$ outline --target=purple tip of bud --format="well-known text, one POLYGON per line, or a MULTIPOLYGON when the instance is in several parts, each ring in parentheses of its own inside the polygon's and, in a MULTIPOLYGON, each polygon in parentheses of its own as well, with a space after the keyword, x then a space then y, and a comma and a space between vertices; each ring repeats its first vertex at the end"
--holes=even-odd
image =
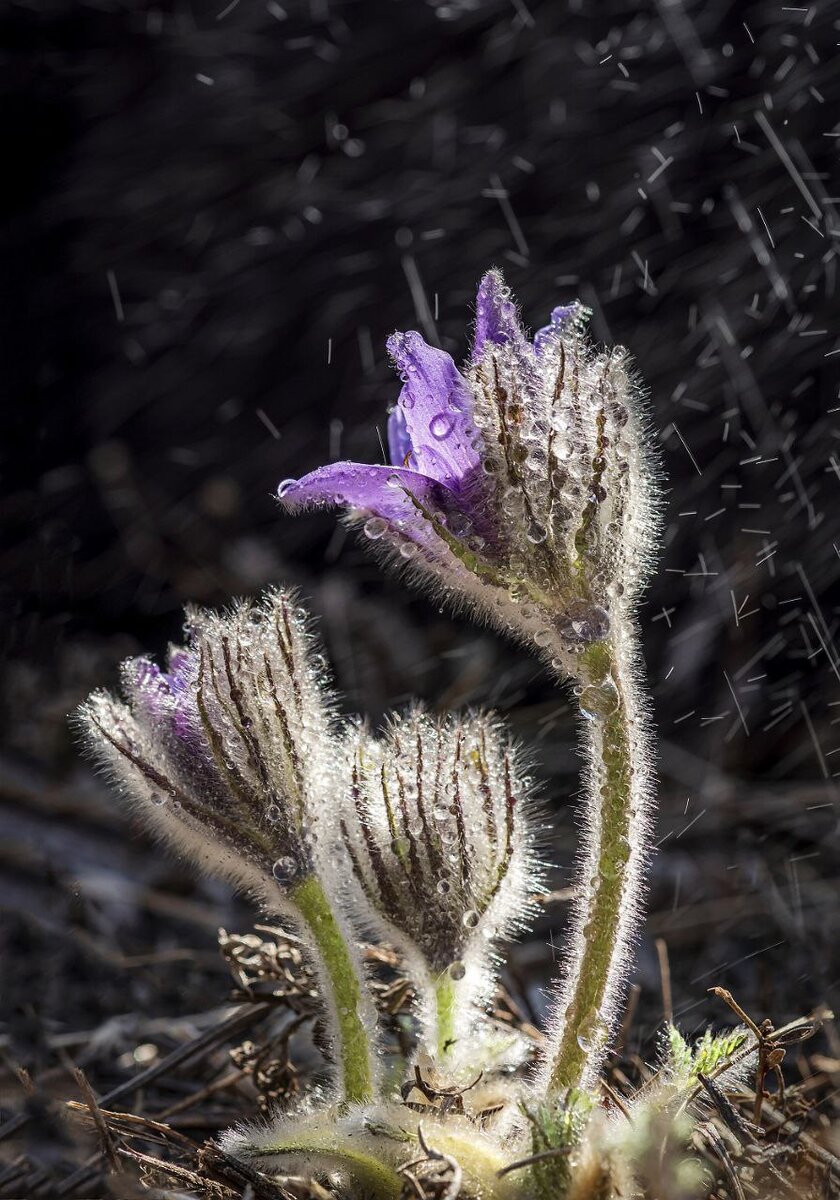
POLYGON ((483 276, 477 292, 475 329, 471 361, 476 362, 481 356, 487 344, 498 345, 525 343, 525 337, 519 319, 516 305, 511 299, 500 272, 493 270, 483 276))
POLYGON ((194 686, 198 668, 198 658, 195 652, 182 648, 173 648, 169 655, 167 678, 170 692, 174 702, 171 712, 172 728, 178 738, 185 743, 191 743, 197 739, 200 722, 196 704, 194 686))
POLYGON ((174 648, 170 651, 168 671, 164 672, 151 660, 144 658, 134 659, 130 666, 129 682, 138 710, 147 721, 169 728, 181 741, 190 742, 194 739, 197 726, 197 716, 193 691, 191 686, 197 664, 195 654, 184 648, 174 648))
POLYGON ((407 460, 413 449, 411 439, 406 422, 404 410, 398 405, 389 413, 387 430, 390 462, 395 466, 402 467, 408 465, 407 460))
POLYGON ((558 339, 584 324, 590 315, 590 311, 577 300, 569 304, 555 307, 552 311, 550 317, 550 324, 538 330, 533 338, 534 348, 537 355, 558 339))
POLYGON ((138 658, 131 661, 129 679, 138 704, 146 715, 153 719, 162 717, 165 713, 170 693, 167 677, 152 660, 144 658, 138 658))

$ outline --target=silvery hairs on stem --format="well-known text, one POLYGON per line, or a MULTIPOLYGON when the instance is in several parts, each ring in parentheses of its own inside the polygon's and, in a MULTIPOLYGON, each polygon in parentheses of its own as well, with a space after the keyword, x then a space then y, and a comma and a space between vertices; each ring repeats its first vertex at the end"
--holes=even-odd
POLYGON ((341 742, 331 718, 332 699, 324 684, 326 664, 310 634, 308 617, 294 593, 276 589, 257 602, 242 602, 226 615, 190 609, 187 622, 188 646, 171 649, 166 672, 144 657, 128 660, 122 667, 123 702, 104 691, 95 692, 78 713, 90 754, 105 768, 128 803, 150 828, 201 869, 226 877, 252 894, 263 907, 303 925, 309 949, 314 955, 332 1043, 361 1035, 343 1026, 363 1018, 372 1030, 376 1017, 361 980, 362 973, 352 936, 344 935, 351 961, 334 964, 358 980, 350 998, 360 1013, 337 1014, 335 988, 325 976, 324 955, 336 924, 341 934, 340 908, 326 898, 335 876, 329 860, 336 840, 335 799, 346 778, 341 742))
POLYGON ((465 717, 435 716, 418 709, 392 719, 383 737, 372 739, 361 725, 350 738, 354 755, 352 786, 343 795, 340 823, 350 855, 363 917, 380 937, 397 945, 405 958, 408 975, 416 985, 424 1046, 441 1072, 451 1072, 466 1064, 475 1075, 489 1030, 480 1012, 492 993, 497 967, 494 943, 505 941, 530 923, 542 874, 536 850, 537 831, 531 782, 524 772, 520 756, 496 718, 478 713, 465 717))
POLYGON ((394 334, 387 347, 405 382, 388 425, 391 466, 339 462, 282 483, 277 493, 286 508, 342 505, 372 543, 456 605, 467 604, 504 631, 531 642, 561 672, 576 675, 575 656, 589 643, 602 639, 632 604, 648 575, 658 527, 658 503, 638 389, 623 348, 596 349, 584 333, 589 311, 577 303, 553 310, 550 324, 529 340, 499 271, 486 273, 478 291, 471 358, 461 372, 447 353, 426 344, 417 331, 394 334))

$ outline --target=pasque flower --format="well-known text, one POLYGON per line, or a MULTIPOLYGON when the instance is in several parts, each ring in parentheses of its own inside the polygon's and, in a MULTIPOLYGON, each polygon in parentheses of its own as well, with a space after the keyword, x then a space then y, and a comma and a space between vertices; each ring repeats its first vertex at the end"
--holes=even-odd
POLYGON ((274 591, 257 603, 245 602, 226 615, 194 610, 188 613, 188 646, 171 650, 166 672, 144 657, 127 661, 122 668, 124 703, 104 691, 95 693, 79 712, 91 754, 109 771, 129 802, 154 830, 205 871, 224 875, 249 891, 268 911, 279 912, 300 926, 319 975, 319 988, 327 1010, 328 1038, 338 1065, 340 1095, 347 1101, 371 1098, 376 1066, 367 1030, 375 1023, 351 933, 329 892, 334 873, 329 862, 335 842, 334 797, 344 782, 342 745, 330 722, 331 698, 323 683, 325 664, 308 630, 308 618, 293 592, 274 591))
POLYGON ((596 349, 585 334, 587 311, 577 303, 554 309, 550 323, 529 340, 499 272, 489 271, 479 285, 471 360, 459 371, 447 353, 427 345, 417 332, 394 335, 387 345, 405 384, 389 421, 390 467, 337 463, 280 485, 280 500, 290 508, 329 504, 344 506, 372 540, 409 564, 418 578, 529 643, 562 675, 573 680, 584 724, 584 754, 588 763, 577 893, 563 977, 553 996, 551 1025, 536 1086, 538 1094, 591 1085, 597 1077, 619 1012, 623 982, 638 923, 649 834, 653 777, 647 709, 642 691, 634 606, 650 565, 658 528, 659 507, 650 444, 626 352, 620 348, 596 349))
POLYGON ((405 383, 387 424, 391 465, 332 464, 280 485, 278 496, 286 507, 343 505, 369 538, 458 603, 469 602, 496 625, 534 641, 550 659, 574 673, 572 659, 584 647, 605 637, 618 609, 625 610, 645 578, 651 543, 651 471, 642 439, 643 422, 624 350, 596 350, 585 336, 587 310, 577 303, 554 309, 550 324, 529 341, 499 271, 486 273, 478 290, 472 354, 462 371, 444 351, 428 345, 416 331, 391 336, 387 348, 405 383))
POLYGON ((354 762, 351 785, 342 798, 341 827, 354 870, 366 922, 384 939, 396 943, 405 957, 407 974, 417 988, 425 1045, 442 1069, 468 1060, 474 1070, 480 1050, 481 1005, 489 998, 495 976, 494 942, 510 938, 533 914, 533 896, 541 881, 535 848, 536 830, 529 785, 517 753, 497 720, 486 714, 438 717, 417 709, 393 719, 383 738, 371 738, 361 726, 354 735, 354 762))

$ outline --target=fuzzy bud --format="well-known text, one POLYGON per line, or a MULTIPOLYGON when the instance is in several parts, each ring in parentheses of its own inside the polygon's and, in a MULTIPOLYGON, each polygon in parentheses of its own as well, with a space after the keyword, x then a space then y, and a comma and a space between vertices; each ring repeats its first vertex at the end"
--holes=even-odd
POLYGON ((127 661, 122 668, 123 703, 104 691, 93 694, 79 713, 92 756, 108 769, 129 800, 155 830, 205 870, 227 876, 275 908, 280 892, 313 872, 314 841, 323 818, 317 796, 329 791, 338 755, 329 720, 330 700, 322 685, 323 659, 313 654, 306 614, 293 594, 277 590, 255 603, 245 601, 228 614, 190 610, 187 619, 188 647, 171 649, 166 672, 144 657, 127 661))
POLYGON ((421 998, 421 1018, 429 1028, 437 1024, 437 1053, 444 1052, 475 1023, 474 1007, 486 1001, 494 980, 493 942, 513 935, 528 918, 529 898, 540 885, 529 787, 513 749, 496 720, 484 715, 436 718, 417 710, 394 720, 381 741, 358 732, 352 786, 342 809, 341 823, 366 917, 382 937, 395 942, 406 957, 409 975, 423 989, 437 991, 437 1015, 431 995, 421 998), (442 994, 458 997, 457 1013, 441 1013, 442 994))

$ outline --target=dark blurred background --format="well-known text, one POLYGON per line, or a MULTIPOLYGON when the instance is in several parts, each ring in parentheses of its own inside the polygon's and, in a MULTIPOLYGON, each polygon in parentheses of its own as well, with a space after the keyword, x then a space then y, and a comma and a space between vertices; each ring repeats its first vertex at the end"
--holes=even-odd
MULTIPOLYGON (((385 411, 399 389, 383 351, 394 328, 417 327, 459 357, 465 353, 475 283, 489 264, 502 266, 532 327, 575 295, 591 306, 597 339, 628 344, 648 385, 668 481, 666 546, 640 618, 661 738, 661 810, 648 925, 634 977, 641 989, 633 1039, 649 1055, 662 1008, 655 937, 668 943, 677 1016, 688 1032, 729 1015, 705 996, 711 984, 726 984, 749 1009, 783 1022, 835 997, 840 974, 838 896, 840 468, 840 130, 840 5, 595 0, 222 0, 153 4, 113 0, 12 0, 0 15, 2 131, 3 642, 1 856, 4 1061, 61 1076, 61 1055, 79 1055, 102 1086, 133 1066, 110 1053, 118 1036, 166 1047, 166 1023, 224 1001, 228 984, 214 947, 219 922, 247 929, 254 916, 219 885, 194 881, 130 827, 74 748, 65 717, 93 686, 114 683, 121 658, 178 639, 184 601, 218 604, 281 580, 299 584, 318 613, 348 706, 376 716, 415 693, 433 705, 491 704, 506 712, 534 754, 556 817, 557 888, 570 883, 578 767, 571 710, 535 664, 491 634, 451 619, 382 574, 329 515, 284 518, 272 497, 278 482, 337 456, 379 461, 385 411)), ((560 900, 513 962, 535 1003, 566 913, 560 900)), ((2 1107, 16 1106, 12 1075, 2 1107)))

